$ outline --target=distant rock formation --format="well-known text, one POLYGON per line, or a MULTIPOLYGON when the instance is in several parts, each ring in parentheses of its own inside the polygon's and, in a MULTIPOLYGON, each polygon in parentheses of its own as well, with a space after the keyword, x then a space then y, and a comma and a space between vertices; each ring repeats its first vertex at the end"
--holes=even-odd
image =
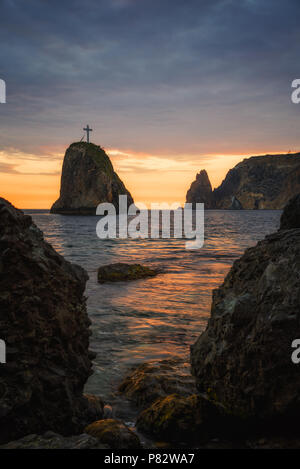
POLYGON ((91 354, 89 350, 90 321, 87 314, 85 299, 83 295, 88 276, 81 267, 68 262, 44 241, 42 233, 32 221, 31 217, 16 209, 4 199, 0 197, 0 338, 6 342, 7 355, 5 364, 0 364, 0 442, 5 442, 33 433, 39 433, 50 430, 66 435, 82 431, 87 423, 100 418, 102 413, 102 403, 94 396, 83 397, 83 387, 92 371, 91 354))
POLYGON ((291 357, 294 350, 291 343, 296 339, 300 339, 300 273, 299 269, 300 249, 300 205, 298 196, 289 203, 283 213, 280 230, 261 241, 254 247, 247 249, 242 257, 236 261, 220 287, 214 291, 210 318, 206 329, 191 348, 192 371, 196 379, 198 391, 223 407, 226 413, 244 420, 250 429, 252 422, 257 428, 284 434, 297 430, 300 416, 300 401, 299 397, 300 379, 299 366, 293 363, 291 357))
POLYGON ((206 172, 202 170, 197 176, 191 187, 187 193, 186 202, 195 204, 203 201, 206 209, 283 209, 289 199, 300 191, 300 153, 295 154, 258 156, 245 159, 228 172, 225 179, 219 187, 212 191, 210 182, 206 172))
POLYGON ((104 202, 108 202, 113 203, 117 211, 119 210, 119 195, 127 195, 128 205, 132 204, 133 200, 131 195, 119 177, 114 171, 111 161, 105 151, 100 147, 91 143, 80 142, 71 144, 67 150, 64 159, 62 170, 60 196, 58 200, 54 203, 51 209, 51 213, 85 215, 95 215, 98 204, 104 202))
POLYGON ((210 208, 213 204, 213 193, 211 184, 206 170, 201 170, 196 176, 196 180, 192 183, 190 188, 187 193, 186 198, 186 203, 192 203, 194 207, 196 203, 204 203, 206 208, 210 208))

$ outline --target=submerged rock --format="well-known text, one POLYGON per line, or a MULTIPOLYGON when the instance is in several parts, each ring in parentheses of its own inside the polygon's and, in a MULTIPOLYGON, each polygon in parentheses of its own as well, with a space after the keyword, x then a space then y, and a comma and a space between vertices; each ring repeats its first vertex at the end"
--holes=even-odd
POLYGON ((115 171, 109 158, 105 151, 101 147, 90 143, 82 142, 78 142, 70 145, 66 152, 63 163, 61 180, 60 197, 53 205, 50 212, 69 215, 95 215, 98 204, 108 202, 114 205, 117 212, 119 211, 119 195, 127 195, 128 206, 133 203, 132 197, 115 171))
POLYGON ((192 394, 196 392, 195 381, 190 372, 190 365, 182 359, 172 359, 168 360, 156 361, 144 363, 134 368, 122 382, 119 387, 119 391, 132 401, 139 407, 144 407, 152 403, 158 398, 167 396, 171 394, 178 393, 184 397, 192 394))
POLYGON ((242 257, 234 263, 222 286, 213 292, 213 300, 210 317, 207 328, 191 348, 192 371, 196 378, 198 392, 212 395, 216 402, 222 404, 228 413, 253 423, 256 428, 267 428, 271 431, 286 432, 297 430, 300 416, 300 378, 299 367, 292 362, 291 357, 293 351, 292 342, 300 336, 300 229, 294 229, 299 219, 298 197, 285 208, 282 218, 282 225, 285 229, 268 236, 254 247, 247 249, 242 257))
POLYGON ((5 364, 0 364, 0 442, 5 442, 33 433, 41 433, 49 429, 64 434, 78 433, 89 422, 89 418, 101 418, 101 410, 82 395, 84 385, 92 371, 91 356, 89 350, 90 321, 86 311, 86 303, 83 294, 88 276, 82 268, 68 262, 53 249, 43 238, 43 234, 32 221, 31 217, 16 209, 4 199, 0 199, 0 337, 6 344, 7 355, 5 364))
POLYGON ((70 449, 109 449, 108 445, 101 444, 98 439, 91 436, 85 433, 79 435, 66 437, 50 431, 42 435, 31 434, 18 440, 12 441, 4 445, 0 446, 0 449, 70 449))
POLYGON ((94 422, 85 428, 86 433, 98 439, 101 443, 106 444, 113 449, 137 449, 141 448, 141 444, 139 439, 137 435, 123 423, 121 421, 112 419, 106 419, 94 422))
POLYGON ((152 277, 158 274, 159 272, 158 270, 137 264, 116 263, 103 266, 98 269, 98 281, 99 283, 123 281, 136 280, 148 277, 152 277))

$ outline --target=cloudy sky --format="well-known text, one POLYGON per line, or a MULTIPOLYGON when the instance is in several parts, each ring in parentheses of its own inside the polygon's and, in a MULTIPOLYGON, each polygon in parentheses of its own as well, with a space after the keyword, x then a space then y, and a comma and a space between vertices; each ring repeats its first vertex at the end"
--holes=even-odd
POLYGON ((291 103, 291 81, 300 77, 300 31, 299 26, 300 0, 8 0, 0 0, 1 23, 0 34, 0 78, 7 82, 7 104, 0 104, 0 194, 20 207, 49 207, 58 195, 63 154, 70 143, 81 139, 83 126, 89 123, 93 128, 92 141, 106 147, 116 169, 137 201, 184 201, 185 194, 197 171, 206 167, 214 186, 220 183, 229 168, 248 155, 300 150, 300 106, 291 103))

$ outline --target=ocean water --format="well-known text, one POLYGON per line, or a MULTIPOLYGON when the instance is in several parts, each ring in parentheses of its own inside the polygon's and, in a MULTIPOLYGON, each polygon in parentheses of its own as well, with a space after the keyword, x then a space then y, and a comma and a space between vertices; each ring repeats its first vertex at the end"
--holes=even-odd
POLYGON ((281 211, 206 211, 205 216, 205 242, 203 248, 191 251, 185 249, 185 241, 176 239, 108 240, 99 240, 96 235, 97 217, 86 217, 54 215, 42 210, 27 210, 44 234, 45 238, 56 250, 70 261, 79 264, 87 270, 89 277, 86 290, 88 313, 92 321, 91 349, 98 353, 94 363, 94 373, 90 378, 86 386, 86 391, 100 396, 111 402, 118 383, 131 367, 142 362, 178 357, 185 357, 188 361, 189 347, 205 327, 209 316, 212 290, 222 283, 224 277, 235 259, 241 255, 244 250, 278 228, 281 211), (156 277, 130 282, 124 282, 101 285, 97 283, 97 270, 99 266, 117 262, 140 263, 161 268, 165 271, 156 277))

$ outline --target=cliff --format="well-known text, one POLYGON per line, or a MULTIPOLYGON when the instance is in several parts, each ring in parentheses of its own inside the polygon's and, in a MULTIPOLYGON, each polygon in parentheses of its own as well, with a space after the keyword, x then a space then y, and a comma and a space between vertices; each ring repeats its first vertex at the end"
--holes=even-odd
POLYGON ((297 430, 300 413, 299 389, 300 385, 299 365, 294 364, 291 359, 293 350, 292 342, 300 337, 300 273, 299 269, 300 249, 300 206, 298 195, 288 204, 282 216, 280 230, 268 236, 254 247, 247 249, 242 257, 236 261, 220 287, 214 291, 210 318, 206 329, 191 348, 192 371, 196 379, 198 391, 225 409, 227 414, 240 418, 246 422, 250 431, 252 421, 260 431, 267 426, 268 431, 284 434, 297 430))
POLYGON ((197 176, 191 187, 187 193, 186 202, 195 203, 205 202, 205 209, 283 209, 289 199, 300 191, 300 153, 295 154, 255 156, 244 160, 228 172, 225 179, 219 187, 210 192, 210 183, 206 172, 202 171, 197 176), (205 177, 201 176, 205 173, 205 177))
POLYGON ((133 204, 133 199, 121 180, 114 171, 112 164, 108 156, 102 148, 91 143, 82 142, 71 144, 65 154, 62 170, 60 196, 58 200, 54 203, 51 209, 51 213, 86 215, 95 215, 98 203, 107 202, 113 203, 117 211, 119 207, 119 195, 127 194, 128 200, 128 205, 133 204))
POLYGON ((82 393, 85 382, 92 372, 91 354, 89 348, 90 323, 86 310, 84 291, 88 276, 82 268, 68 262, 44 241, 42 233, 32 221, 31 217, 16 209, 7 201, 0 197, 0 338, 5 341, 7 353, 6 362, 0 365, 0 442, 5 442, 32 433, 40 433, 47 430, 57 431, 63 435, 80 432, 87 423, 101 417, 101 407, 96 398, 84 397, 82 393))

